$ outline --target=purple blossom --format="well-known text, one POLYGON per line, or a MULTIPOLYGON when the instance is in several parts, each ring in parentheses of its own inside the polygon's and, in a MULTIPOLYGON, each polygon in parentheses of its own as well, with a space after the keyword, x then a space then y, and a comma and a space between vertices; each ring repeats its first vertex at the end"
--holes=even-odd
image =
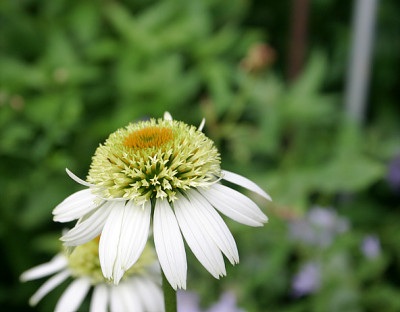
POLYGON ((195 292, 179 290, 177 292, 177 311, 180 312, 201 312, 199 305, 199 296, 195 292))
POLYGON ((381 252, 381 247, 379 238, 375 235, 366 235, 361 244, 361 250, 364 255, 369 259, 373 259, 379 256, 381 252))
MULTIPOLYGON (((194 292, 178 290, 177 295, 177 308, 178 312, 203 312, 199 307, 199 296, 194 292)), ((240 309, 236 306, 236 295, 232 292, 224 292, 218 301, 212 305, 209 309, 204 311, 205 312, 245 312, 244 310, 240 309)))
POLYGON ((221 296, 218 302, 214 303, 206 312, 244 312, 244 310, 240 309, 236 306, 236 298, 234 293, 232 292, 224 292, 221 296))
POLYGON ((293 277, 292 282, 292 292, 295 297, 299 297, 316 292, 320 288, 321 280, 321 269, 319 264, 315 262, 308 262, 302 266, 297 274, 293 277))
POLYGON ((330 246, 337 234, 345 232, 349 229, 349 223, 346 218, 338 216, 336 210, 320 207, 313 207, 303 219, 293 221, 289 223, 289 235, 293 240, 302 242, 309 245, 314 245, 324 247, 330 246))
POLYGON ((387 180, 392 189, 396 192, 400 192, 400 156, 399 156, 395 158, 389 163, 388 169, 387 180))

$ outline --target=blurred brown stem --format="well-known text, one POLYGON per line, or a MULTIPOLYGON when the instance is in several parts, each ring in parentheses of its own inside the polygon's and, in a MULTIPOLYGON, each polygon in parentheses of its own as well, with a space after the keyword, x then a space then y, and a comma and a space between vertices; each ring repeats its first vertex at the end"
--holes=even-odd
POLYGON ((307 26, 309 6, 309 0, 293 0, 292 5, 291 30, 290 36, 289 51, 288 77, 289 81, 293 81, 301 71, 303 63, 307 40, 307 26))

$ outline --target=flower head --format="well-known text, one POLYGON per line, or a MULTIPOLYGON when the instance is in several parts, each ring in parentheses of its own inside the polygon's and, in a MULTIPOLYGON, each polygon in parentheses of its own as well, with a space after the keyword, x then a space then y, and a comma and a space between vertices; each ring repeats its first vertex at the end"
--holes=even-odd
POLYGON ((212 275, 217 278, 226 274, 223 253, 233 265, 239 261, 238 251, 233 236, 216 210, 237 221, 252 226, 262 226, 268 219, 253 201, 239 192, 220 183, 221 178, 255 192, 269 200, 269 196, 253 182, 237 174, 220 169, 220 156, 213 142, 200 131, 204 123, 197 129, 182 122, 173 120, 167 112, 164 119, 145 121, 132 124, 111 134, 104 144, 97 149, 91 165, 87 182, 80 179, 67 170, 68 174, 75 180, 88 188, 71 195, 55 208, 53 212, 55 221, 66 222, 78 219, 77 225, 61 238, 66 246, 75 246, 85 243, 101 234, 99 249, 100 264, 104 276, 118 284, 123 275, 139 258, 148 239, 152 219, 155 248, 164 274, 174 289, 186 287, 187 262, 182 235, 197 258, 212 275))
POLYGON ((93 158, 87 181, 95 185, 94 191, 104 198, 123 198, 134 202, 140 206, 151 200, 157 198, 165 198, 172 203, 176 198, 177 192, 200 186, 207 186, 213 184, 221 173, 219 155, 212 141, 194 127, 179 121, 169 120, 152 120, 144 121, 129 125, 111 134, 104 144, 99 146, 93 158))
POLYGON ((159 281, 160 279, 158 265, 153 251, 150 247, 146 247, 141 257, 131 269, 127 271, 120 284, 116 286, 105 280, 101 271, 98 253, 98 238, 85 244, 78 246, 69 254, 64 252, 57 255, 49 262, 32 268, 21 275, 21 281, 27 281, 37 279, 55 274, 42 285, 30 299, 29 303, 34 306, 47 294, 67 279, 73 279, 60 298, 54 311, 77 311, 91 288, 93 288, 93 292, 89 311, 107 311, 108 305, 112 310, 135 311, 152 311, 157 312, 163 310, 163 298, 159 281))

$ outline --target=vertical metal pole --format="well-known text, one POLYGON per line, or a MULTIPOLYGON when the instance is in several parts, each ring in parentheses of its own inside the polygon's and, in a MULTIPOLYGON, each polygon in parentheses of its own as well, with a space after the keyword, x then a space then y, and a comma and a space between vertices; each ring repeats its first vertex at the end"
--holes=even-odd
POLYGON ((352 43, 349 68, 346 87, 345 100, 346 111, 350 117, 360 124, 362 123, 365 117, 365 113, 371 64, 372 44, 374 34, 377 6, 377 0, 356 0, 354 10, 352 43))

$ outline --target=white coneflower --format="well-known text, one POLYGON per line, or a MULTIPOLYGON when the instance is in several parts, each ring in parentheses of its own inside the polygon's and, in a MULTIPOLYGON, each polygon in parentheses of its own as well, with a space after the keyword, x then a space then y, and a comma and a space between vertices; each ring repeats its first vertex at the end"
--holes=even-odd
POLYGON ((21 275, 21 281, 27 281, 37 279, 55 274, 43 284, 29 300, 30 305, 34 306, 47 294, 68 278, 73 280, 63 293, 56 306, 55 311, 64 312, 77 311, 91 288, 94 287, 90 305, 90 312, 105 312, 109 310, 114 311, 146 311, 159 312, 165 310, 160 282, 160 274, 154 251, 150 247, 146 247, 142 255, 135 265, 128 270, 118 287, 105 280, 102 274, 98 254, 98 240, 95 239, 74 249, 70 255, 62 253, 55 256, 51 261, 32 268, 21 275))
POLYGON ((117 284, 123 275, 138 259, 147 241, 152 217, 155 247, 164 274, 173 288, 186 288, 186 275, 187 267, 185 249, 181 233, 194 254, 206 269, 216 278, 226 274, 222 252, 232 264, 238 263, 239 257, 235 241, 227 226, 215 209, 238 222, 252 226, 261 226, 269 220, 252 200, 235 190, 220 183, 221 178, 255 192, 269 200, 271 199, 261 188, 251 181, 235 173, 220 170, 220 156, 213 142, 201 132, 204 122, 197 129, 182 122, 173 120, 167 112, 163 119, 144 121, 129 125, 111 134, 104 144, 99 146, 93 158, 87 182, 80 179, 67 170, 70 177, 88 188, 73 194, 56 207, 53 212, 55 221, 66 222, 78 219, 77 225, 61 238, 66 246, 74 246, 82 244, 101 234, 99 249, 100 261, 104 276, 117 284))

